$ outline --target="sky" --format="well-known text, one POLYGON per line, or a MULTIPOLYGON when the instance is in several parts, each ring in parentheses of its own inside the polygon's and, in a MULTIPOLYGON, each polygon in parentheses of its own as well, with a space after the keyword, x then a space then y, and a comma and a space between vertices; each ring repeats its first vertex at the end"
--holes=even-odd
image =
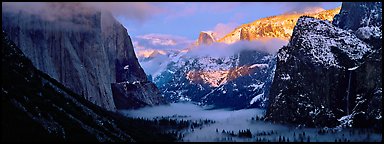
POLYGON ((248 23, 265 17, 291 12, 300 12, 312 7, 320 7, 324 9, 332 9, 341 6, 341 2, 147 2, 145 3, 131 3, 119 4, 123 6, 121 11, 113 13, 117 19, 128 29, 128 33, 133 37, 142 36, 150 34, 158 34, 171 36, 182 37, 191 40, 197 40, 200 31, 219 31, 227 33, 242 24, 248 23), (133 14, 130 15, 120 13, 124 10, 133 14), (123 8, 124 4, 127 8, 123 8))
MULTIPOLYGON (((132 39, 133 44, 136 50, 155 49, 182 49, 187 47, 198 38, 200 31, 211 31, 216 32, 218 39, 230 32, 240 25, 252 22, 261 18, 287 13, 307 11, 312 8, 332 9, 341 6, 341 2, 82 2, 81 4, 102 10, 110 11, 113 15, 127 30, 132 39)), ((53 20, 59 18, 71 17, 80 11, 87 12, 87 10, 79 7, 79 3, 62 3, 36 2, 8 3, 2 2, 2 8, 12 11, 21 10, 40 15, 46 18, 53 20)))

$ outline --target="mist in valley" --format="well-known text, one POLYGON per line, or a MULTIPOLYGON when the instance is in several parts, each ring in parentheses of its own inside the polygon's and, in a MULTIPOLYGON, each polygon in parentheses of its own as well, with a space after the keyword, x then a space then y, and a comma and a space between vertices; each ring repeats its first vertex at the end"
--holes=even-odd
POLYGON ((256 108, 236 110, 224 109, 214 109, 210 106, 199 106, 193 103, 187 102, 182 103, 172 103, 168 105, 164 105, 140 108, 135 110, 120 110, 120 113, 128 117, 135 118, 140 118, 152 120, 157 119, 168 119, 180 121, 184 121, 189 120, 193 122, 208 120, 214 121, 211 123, 207 123, 198 127, 184 129, 177 131, 179 136, 180 135, 184 136, 178 141, 195 142, 218 142, 222 141, 239 142, 254 142, 256 141, 269 142, 334 142, 363 141, 378 142, 382 140, 381 134, 373 133, 371 129, 331 128, 306 128, 302 126, 286 125, 269 122, 263 120, 265 110, 256 108), (249 129, 251 136, 243 135, 249 129))

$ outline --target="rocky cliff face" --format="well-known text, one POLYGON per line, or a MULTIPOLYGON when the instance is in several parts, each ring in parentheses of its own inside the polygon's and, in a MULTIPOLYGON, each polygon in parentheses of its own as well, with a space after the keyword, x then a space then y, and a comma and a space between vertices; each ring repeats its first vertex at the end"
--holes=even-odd
POLYGON ((5 124, 2 130, 2 140, 11 141, 134 141, 128 134, 124 132, 110 116, 107 116, 107 112, 92 104, 80 96, 75 94, 71 91, 47 75, 35 68, 30 60, 24 56, 22 52, 12 42, 7 39, 3 32, 2 37, 2 92, 2 124, 5 124), (25 139, 9 139, 12 137, 19 137, 25 139))
POLYGON ((364 2, 362 3, 343 3, 342 9, 340 14, 336 15, 333 22, 336 26, 346 30, 352 31, 358 38, 371 45, 373 53, 365 57, 363 64, 355 69, 355 80, 352 84, 356 85, 355 90, 357 103, 353 110, 358 112, 356 114, 352 114, 348 119, 352 120, 351 125, 357 127, 376 127, 380 132, 382 125, 382 78, 382 71, 381 67, 382 61, 382 10, 382 2, 364 2))
POLYGON ((216 42, 216 40, 215 33, 208 31, 209 32, 204 31, 202 32, 200 32, 197 42, 197 45, 201 45, 206 44, 204 45, 209 45, 215 42, 216 42))
MULTIPOLYGON (((2 29, 9 34, 10 39, 14 41, 34 64, 37 68, 45 72, 78 94, 82 95, 92 102, 109 110, 116 110, 113 98, 113 92, 111 87, 111 83, 129 82, 138 81, 147 82, 145 74, 138 62, 134 52, 130 37, 128 35, 125 28, 114 19, 110 14, 97 11, 79 4, 63 4, 51 3, 58 8, 53 10, 71 10, 74 5, 82 11, 71 11, 70 15, 55 15, 54 19, 48 19, 43 15, 39 15, 22 11, 2 11, 2 29)), ((137 94, 141 94, 138 89, 137 94)), ((155 97, 160 95, 152 95, 155 97)), ((150 97, 146 95, 145 98, 150 97)))
POLYGON ((318 18, 324 20, 332 21, 333 17, 340 11, 340 7, 334 9, 317 12, 299 13, 278 15, 260 19, 250 23, 240 26, 222 38, 220 38, 217 42, 232 43, 242 40, 254 40, 268 37, 279 38, 288 40, 291 37, 293 29, 296 24, 297 20, 300 16, 306 15, 318 18))
POLYGON ((2 125, 1 136, 1 142, 123 142, 146 141, 155 141, 143 138, 142 134, 149 137, 155 137, 159 140, 173 140, 172 136, 160 134, 160 130, 149 123, 143 125, 142 121, 130 119, 117 113, 108 111, 88 101, 82 96, 75 93, 45 73, 37 69, 15 44, 6 37, 3 30, 2 36, 1 59, 2 64, 1 83, 1 121, 2 125), (137 134, 137 129, 142 130, 137 134))
MULTIPOLYGON (((347 9, 351 7, 357 8, 349 11, 341 11, 340 16, 336 17, 334 21, 339 27, 334 26, 329 22, 306 16, 300 18, 295 27, 290 41, 288 45, 280 49, 278 53, 275 75, 269 96, 270 104, 267 110, 266 119, 284 123, 288 123, 303 124, 309 126, 329 126, 333 127, 337 126, 356 127, 381 127, 381 97, 382 91, 381 84, 381 80, 373 77, 381 77, 381 56, 381 30, 380 32, 381 24, 367 25, 363 25, 359 28, 352 28, 350 23, 360 22, 362 20, 346 20, 341 23, 337 21, 344 17, 355 17, 346 15, 356 13, 352 11, 362 11, 361 8, 368 8, 367 12, 381 12, 381 3, 379 9, 376 3, 343 3, 342 9, 347 9), (372 122, 371 125, 367 125, 367 121, 372 122), (355 29, 355 31, 348 29, 355 29)), ((363 14, 366 15, 376 15, 374 14, 363 14)))
POLYGON ((381 2, 362 3, 348 2, 344 2, 341 9, 339 14, 335 15, 335 17, 333 23, 336 26, 346 30, 350 30, 355 31, 359 28, 367 26, 379 26, 381 25, 382 17, 382 7, 381 2))
POLYGON ((167 102, 162 98, 160 92, 157 88, 152 82, 148 81, 147 77, 144 71, 141 67, 135 54, 131 39, 126 30, 122 25, 113 18, 113 16, 108 13, 102 13, 102 19, 101 24, 102 30, 102 34, 104 45, 107 51, 112 83, 111 87, 114 98, 115 105, 119 109, 137 108, 142 106, 163 104, 167 102), (134 84, 129 88, 126 87, 131 84, 134 84))

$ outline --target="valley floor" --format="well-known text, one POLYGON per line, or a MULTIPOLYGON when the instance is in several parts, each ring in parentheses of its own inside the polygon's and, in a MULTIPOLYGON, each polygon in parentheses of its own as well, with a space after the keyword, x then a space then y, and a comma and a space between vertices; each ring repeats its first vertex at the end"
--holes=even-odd
POLYGON ((337 129, 302 128, 286 125, 276 124, 260 120, 256 117, 263 117, 265 113, 265 110, 259 109, 244 109, 235 111, 224 109, 210 109, 210 107, 202 107, 189 103, 173 103, 169 105, 166 105, 147 107, 135 110, 122 110, 120 112, 129 117, 136 118, 142 118, 151 120, 170 119, 180 121, 185 121, 196 122, 195 126, 190 125, 185 127, 182 129, 169 129, 168 131, 177 133, 180 136, 179 141, 202 142, 216 142, 227 141, 246 142, 253 141, 290 142, 298 141, 296 142, 332 142, 339 141, 343 142, 347 141, 356 142, 382 142, 382 133, 375 133, 370 129, 359 129, 353 128, 337 129), (250 133, 247 132, 248 129, 250 133))

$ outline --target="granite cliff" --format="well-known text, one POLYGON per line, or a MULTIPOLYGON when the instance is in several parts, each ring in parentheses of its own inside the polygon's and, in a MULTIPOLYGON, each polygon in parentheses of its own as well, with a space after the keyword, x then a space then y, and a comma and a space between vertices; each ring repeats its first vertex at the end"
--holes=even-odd
POLYGON ((288 45, 281 48, 277 55, 277 62, 275 74, 269 97, 270 103, 267 110, 266 119, 283 123, 292 123, 300 125, 324 127, 372 127, 380 131, 381 128, 382 112, 381 51, 382 47, 381 42, 381 3, 368 2, 358 3, 343 3, 340 13, 335 18, 332 23, 312 17, 305 16, 300 17, 293 31, 292 36, 288 45), (370 22, 366 21, 370 18, 370 22))
POLYGON ((4 7, 2 14, 2 29, 8 33, 10 39, 15 42, 38 69, 46 73, 76 93, 82 95, 91 102, 96 104, 109 110, 114 110, 122 108, 131 108, 143 105, 148 105, 165 103, 156 87, 152 87, 145 74, 138 62, 129 36, 126 29, 122 25, 116 21, 112 15, 107 12, 102 12, 87 6, 81 5, 81 3, 47 3, 50 7, 50 11, 43 9, 37 13, 33 13, 22 10, 17 10, 4 7), (121 89, 123 83, 131 83, 137 81, 141 83, 137 88, 129 89, 129 96, 126 94, 128 89, 121 89), (144 104, 136 105, 129 105, 123 101, 132 97, 144 104), (145 93, 141 92, 146 89, 145 93), (64 14, 59 12, 67 12, 64 14))

